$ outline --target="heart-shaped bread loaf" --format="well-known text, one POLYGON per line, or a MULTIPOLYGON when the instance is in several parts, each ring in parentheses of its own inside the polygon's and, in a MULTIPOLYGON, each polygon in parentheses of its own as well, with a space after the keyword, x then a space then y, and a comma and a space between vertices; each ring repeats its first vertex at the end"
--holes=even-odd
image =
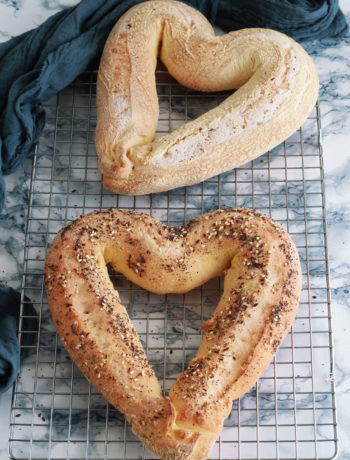
POLYGON ((104 176, 104 185, 110 190, 125 194, 142 194, 162 191, 198 182, 248 162, 280 143, 300 127, 316 102, 318 91, 318 80, 316 68, 304 49, 286 35, 268 29, 245 29, 216 37, 210 23, 197 11, 183 3, 170 0, 158 0, 142 3, 133 7, 117 22, 106 43, 99 69, 97 84, 97 124, 95 139, 100 169, 104 176), (159 110, 155 79, 155 72, 158 54, 172 76, 184 86, 201 91, 217 91, 240 88, 220 105, 169 134, 153 141, 157 125, 159 110))
POLYGON ((301 286, 301 270, 296 248, 283 227, 265 215, 255 211, 237 208, 216 211, 197 218, 178 228, 169 227, 147 215, 129 211, 113 209, 92 213, 72 222, 57 235, 47 255, 45 275, 46 290, 53 319, 65 347, 87 378, 126 418, 132 425, 132 429, 155 454, 164 459, 206 459, 231 409, 233 400, 248 391, 267 367, 280 344, 288 332, 297 310, 301 286), (173 384, 168 397, 164 397, 133 325, 108 275, 107 264, 136 284, 154 293, 186 293, 214 277, 225 274, 223 294, 211 318, 200 328, 205 330, 197 355, 173 384))

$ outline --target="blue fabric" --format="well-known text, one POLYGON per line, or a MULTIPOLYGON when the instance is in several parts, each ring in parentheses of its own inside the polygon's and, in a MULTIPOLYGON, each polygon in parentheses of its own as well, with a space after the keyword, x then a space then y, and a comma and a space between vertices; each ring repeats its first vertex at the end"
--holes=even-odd
MULTIPOLYGON (((18 322, 20 311, 20 294, 16 291, 7 287, 0 286, 0 393, 7 390, 13 383, 16 378, 19 369, 20 361, 20 346, 17 337, 18 322)), ((36 331, 38 326, 37 322, 36 313, 32 305, 26 301, 23 306, 23 315, 30 316, 34 318, 26 318, 21 328, 22 332, 21 345, 31 345, 35 338, 35 334, 24 331, 36 331)), ((22 350, 25 351, 24 347, 22 350)))
MULTIPOLYGON (((44 127, 46 115, 40 103, 50 98, 73 81, 78 75, 92 65, 96 66, 108 34, 119 17, 132 6, 142 0, 83 0, 79 5, 62 11, 51 17, 39 27, 0 45, 0 213, 3 209, 5 197, 5 186, 3 176, 16 170, 33 147, 44 127)), ((346 33, 347 25, 344 17, 339 9, 337 0, 190 0, 186 2, 200 10, 210 21, 227 30, 234 30, 246 27, 267 27, 285 32, 297 40, 319 39, 326 37, 337 37, 346 33)), ((9 288, 0 287, 0 392, 6 390, 13 382, 19 369, 20 355, 16 332, 20 306, 20 295, 9 288)), ((34 314, 34 308, 25 302, 26 314, 34 314)), ((28 319, 25 326, 36 330, 36 323, 28 319)), ((34 334, 24 334, 25 340, 30 340, 34 334)))
POLYGON ((339 37, 345 34, 347 30, 347 24, 345 18, 338 5, 338 0, 241 0, 239 1, 233 0, 219 2, 216 19, 216 23, 225 29, 233 30, 248 27, 261 27, 274 29, 285 33, 298 41, 318 39, 329 37, 339 37))

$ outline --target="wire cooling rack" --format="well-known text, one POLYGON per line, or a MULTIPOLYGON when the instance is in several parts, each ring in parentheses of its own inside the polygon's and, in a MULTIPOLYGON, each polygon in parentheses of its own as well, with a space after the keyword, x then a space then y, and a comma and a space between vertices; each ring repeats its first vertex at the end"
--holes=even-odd
MULTIPOLYGON (((26 303, 25 297, 30 298, 38 313, 38 330, 28 331, 26 327, 27 316, 21 314, 19 336, 32 335, 33 345, 22 346, 27 353, 14 388, 9 435, 10 458, 41 459, 143 459, 154 458, 134 435, 122 416, 90 385, 69 357, 56 333, 49 313, 43 280, 45 254, 57 231, 73 219, 94 210, 112 206, 146 212, 171 225, 179 225, 205 212, 227 206, 253 207, 270 215, 285 226, 298 247, 303 271, 303 287, 299 310, 291 331, 263 376, 245 396, 233 403, 233 408, 210 458, 221 459, 330 459, 336 454, 337 444, 333 373, 332 342, 323 177, 319 111, 317 105, 303 127, 281 145, 252 162, 200 184, 153 195, 137 197, 118 196, 104 189, 97 168, 97 159, 93 139, 96 120, 95 97, 96 72, 89 72, 82 75, 68 88, 44 105, 49 118, 34 155, 28 215, 22 290, 22 304, 26 303)), ((166 393, 175 379, 194 355, 201 338, 197 331, 202 321, 209 317, 220 296, 222 280, 215 279, 186 295, 155 296, 137 287, 118 274, 111 274, 139 334, 156 373, 166 393)), ((172 130, 221 102, 228 93, 202 94, 184 89, 163 70, 156 72, 160 109, 157 137, 172 130)))

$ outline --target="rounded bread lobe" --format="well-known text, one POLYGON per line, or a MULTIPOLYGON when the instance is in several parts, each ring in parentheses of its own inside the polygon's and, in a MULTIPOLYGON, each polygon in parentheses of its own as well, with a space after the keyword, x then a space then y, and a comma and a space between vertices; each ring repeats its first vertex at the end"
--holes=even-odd
POLYGON ((46 258, 45 281, 48 300, 54 322, 64 345, 86 377, 131 422, 133 430, 154 453, 164 459, 205 459, 209 454, 235 399, 247 392, 265 370, 281 342, 288 332, 297 310, 301 286, 301 270, 296 248, 283 227, 265 215, 249 209, 232 208, 213 212, 194 219, 182 227, 169 227, 147 215, 129 211, 110 209, 89 214, 71 223, 56 236, 46 258), (174 383, 168 397, 164 396, 133 325, 108 275, 107 264, 141 287, 157 294, 172 293, 186 293, 214 277, 225 274, 224 292, 212 316, 201 328, 205 331, 197 355, 174 383))
POLYGON ((315 103, 318 95, 318 78, 316 69, 311 59, 302 47, 285 35, 269 29, 244 29, 216 37, 210 23, 197 11, 182 3, 171 0, 155 0, 136 5, 123 15, 112 30, 105 46, 99 69, 97 84, 97 122, 95 140, 100 169, 104 176, 104 185, 109 189, 119 193, 136 195, 157 192, 196 183, 246 163, 279 144, 303 124, 315 103), (217 107, 170 133, 153 141, 156 130, 159 112, 155 76, 158 54, 172 76, 182 85, 200 91, 238 90, 217 107))

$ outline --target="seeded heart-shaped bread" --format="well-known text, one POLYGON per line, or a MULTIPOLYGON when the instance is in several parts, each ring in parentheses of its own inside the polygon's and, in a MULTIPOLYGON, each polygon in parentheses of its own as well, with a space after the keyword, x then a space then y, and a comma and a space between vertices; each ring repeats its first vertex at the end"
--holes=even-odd
POLYGON ((57 234, 47 255, 45 273, 46 292, 54 323, 65 347, 87 378, 129 421, 135 434, 160 458, 169 460, 206 459, 232 407, 232 401, 248 391, 268 366, 277 349, 289 330, 297 310, 301 286, 301 270, 296 248, 283 227, 265 215, 252 210, 236 208, 216 211, 197 218, 178 228, 169 227, 147 215, 123 210, 113 209, 91 213, 73 222, 57 234), (200 327, 205 331, 196 356, 174 383, 168 396, 164 396, 133 325, 108 275, 107 264, 141 287, 157 294, 174 293, 185 293, 201 285, 211 278, 225 274, 223 294, 211 318, 200 327))
POLYGON ((97 79, 97 123, 95 138, 100 170, 103 174, 105 187, 117 193, 136 195, 162 191, 195 183, 247 163, 283 141, 302 125, 315 104, 318 93, 318 78, 316 69, 311 59, 302 47, 285 35, 269 29, 244 29, 215 37, 213 29, 204 16, 184 3, 168 0, 157 0, 138 4, 123 15, 112 30, 104 48, 97 79), (158 55, 172 76, 185 87, 205 92, 239 89, 220 105, 163 137, 154 140, 159 112, 155 76, 158 55))

